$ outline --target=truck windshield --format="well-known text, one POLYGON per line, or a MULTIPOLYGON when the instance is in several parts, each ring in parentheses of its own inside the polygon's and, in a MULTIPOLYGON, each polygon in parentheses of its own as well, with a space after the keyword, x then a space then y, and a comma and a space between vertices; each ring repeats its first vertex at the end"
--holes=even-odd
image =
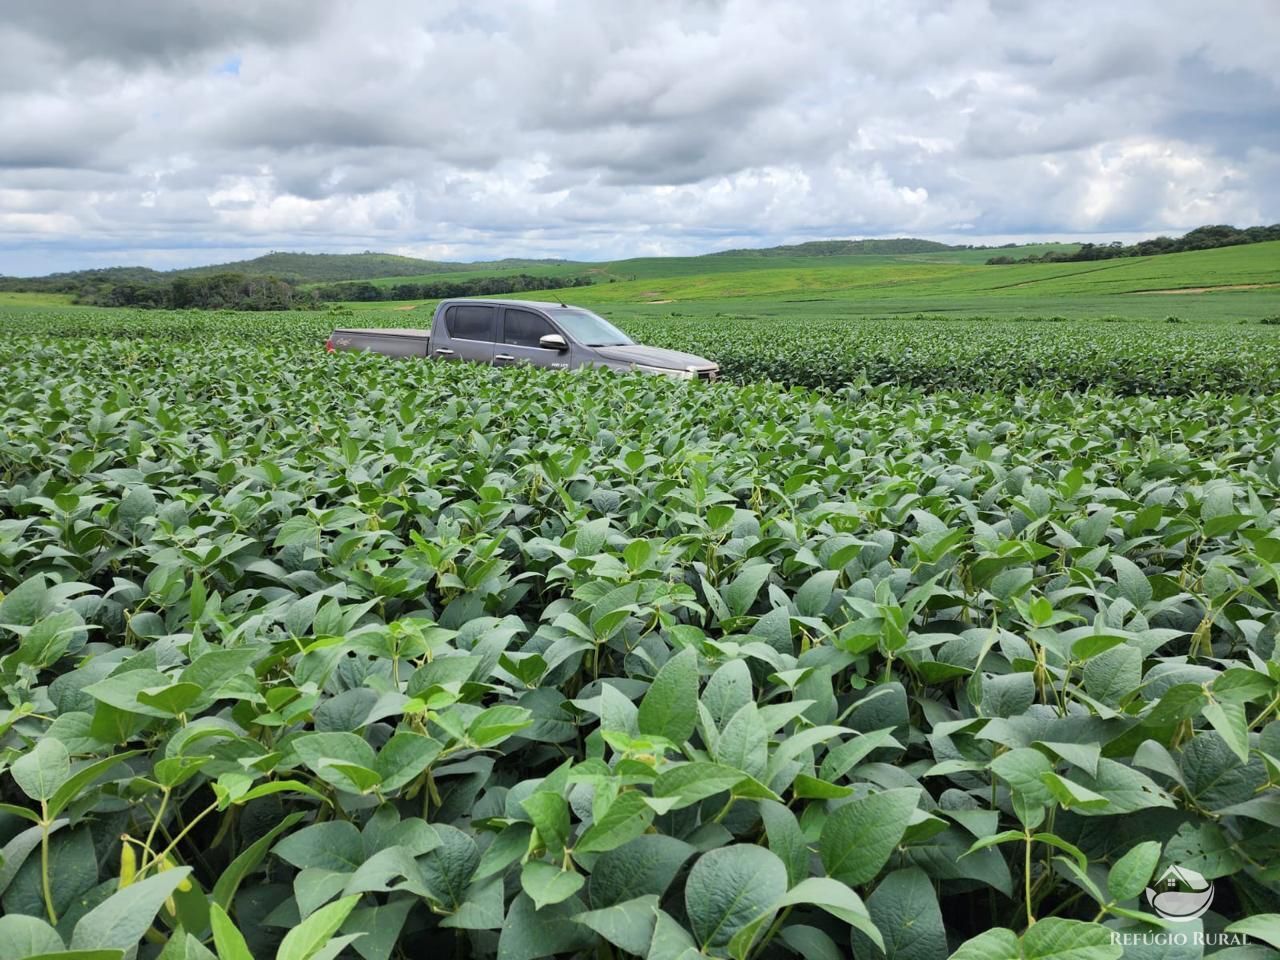
POLYGON ((581 309, 550 309, 546 312, 574 339, 586 346, 617 346, 634 344, 632 340, 605 319, 589 311, 581 309))

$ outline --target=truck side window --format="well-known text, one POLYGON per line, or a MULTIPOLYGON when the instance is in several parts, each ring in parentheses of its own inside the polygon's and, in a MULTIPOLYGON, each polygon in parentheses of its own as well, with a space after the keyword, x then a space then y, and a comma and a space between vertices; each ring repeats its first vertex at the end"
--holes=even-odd
POLYGON ((545 318, 531 311, 507 308, 504 312, 504 330, 503 343, 535 348, 539 346, 539 341, 542 336, 552 334, 557 332, 545 318))
POLYGON ((458 305, 449 308, 445 316, 446 328, 451 338, 481 341, 492 341, 494 308, 490 306, 476 305, 458 305))

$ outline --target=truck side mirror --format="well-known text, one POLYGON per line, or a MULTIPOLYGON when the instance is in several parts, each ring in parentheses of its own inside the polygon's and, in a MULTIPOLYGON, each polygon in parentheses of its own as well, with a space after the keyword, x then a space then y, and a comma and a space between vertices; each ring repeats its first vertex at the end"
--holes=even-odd
POLYGON ((544 349, 554 350, 562 352, 568 350, 568 344, 562 335, 553 333, 541 336, 539 340, 539 346, 544 349))

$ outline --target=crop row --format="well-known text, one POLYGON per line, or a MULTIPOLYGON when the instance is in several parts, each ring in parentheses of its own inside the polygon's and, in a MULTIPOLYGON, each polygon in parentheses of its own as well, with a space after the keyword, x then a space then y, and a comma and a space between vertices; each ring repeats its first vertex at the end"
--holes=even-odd
POLYGON ((1142 893, 1172 863, 1217 883, 1211 912, 1178 930, 1271 932, 1280 906, 1280 661, 1280 412, 1242 398, 1159 399, 1019 390, 1007 396, 858 387, 822 394, 768 385, 692 384, 647 377, 407 363, 222 339, 203 341, 29 339, 0 347, 0 740, 0 928, 40 947, 186 957, 309 957, 635 955, 664 960, 717 957, 1120 958, 1113 934, 1161 931, 1142 893))
MULTIPOLYGON (((1268 393, 1280 379, 1280 327, 1199 323, 1003 320, 938 320, 925 317, 839 318, 816 316, 620 316, 619 323, 639 341, 686 351, 717 360, 727 377, 741 383, 769 380, 789 385, 836 388, 851 384, 892 384, 931 390, 1005 390, 1022 386, 1077 390, 1099 387, 1123 394, 1184 395, 1206 392, 1268 393)), ((340 313, 205 313, 85 309, 13 311, 4 320, 10 334, 171 341, 291 344, 317 348, 335 325, 430 325, 429 311, 363 311, 340 313)))

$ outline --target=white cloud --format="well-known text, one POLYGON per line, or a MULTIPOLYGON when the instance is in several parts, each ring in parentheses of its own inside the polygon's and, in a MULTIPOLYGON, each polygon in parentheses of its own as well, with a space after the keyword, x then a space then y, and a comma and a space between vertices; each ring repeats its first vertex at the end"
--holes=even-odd
POLYGON ((852 235, 1006 236, 1176 232, 1207 222, 1280 220, 1280 16, 1272 0, 1241 0, 1228 15, 1196 0, 1077 3, 1069 18, 1050 5, 994 0, 776 4, 765 0, 563 0, 358 4, 194 1, 164 12, 141 0, 22 5, 0 28, 0 272, 37 272, 106 263, 184 264, 277 249, 393 249, 463 259, 508 256, 611 257, 852 235))

